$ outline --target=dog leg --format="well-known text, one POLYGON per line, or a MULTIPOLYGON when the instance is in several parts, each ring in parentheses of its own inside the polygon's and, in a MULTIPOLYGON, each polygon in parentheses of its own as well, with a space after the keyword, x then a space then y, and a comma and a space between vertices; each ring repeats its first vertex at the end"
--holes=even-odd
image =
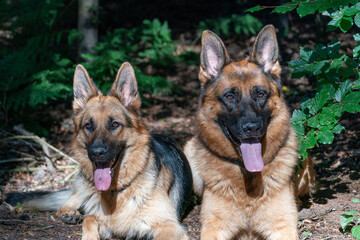
POLYGON ((177 240, 189 240, 189 238, 186 233, 182 226, 178 223, 170 221, 168 221, 161 224, 160 224, 154 228, 154 236, 153 240, 166 240, 170 239, 177 240))
POLYGON ((84 221, 82 227, 83 234, 82 236, 82 240, 96 240, 100 239, 99 230, 99 224, 95 215, 89 215, 84 218, 84 221))
POLYGON ((82 216, 78 210, 77 209, 79 205, 79 199, 76 193, 73 193, 69 199, 60 207, 56 214, 57 217, 61 219, 64 223, 70 224, 74 224, 81 223, 82 221, 82 216))

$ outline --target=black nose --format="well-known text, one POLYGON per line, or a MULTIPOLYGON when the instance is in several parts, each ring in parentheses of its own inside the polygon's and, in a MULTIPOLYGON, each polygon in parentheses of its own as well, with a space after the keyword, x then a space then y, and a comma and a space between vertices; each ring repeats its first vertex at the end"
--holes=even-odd
POLYGON ((107 152, 105 148, 103 147, 93 147, 92 149, 91 147, 90 153, 90 157, 94 159, 95 160, 105 160, 105 159, 107 152))
POLYGON ((249 137, 256 137, 260 134, 261 128, 261 123, 259 122, 248 122, 250 123, 245 123, 243 126, 243 130, 245 134, 249 137))

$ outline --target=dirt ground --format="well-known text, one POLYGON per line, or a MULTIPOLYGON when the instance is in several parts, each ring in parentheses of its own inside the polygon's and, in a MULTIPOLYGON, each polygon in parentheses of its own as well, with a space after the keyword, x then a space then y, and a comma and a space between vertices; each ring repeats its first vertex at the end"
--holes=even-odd
MULTIPOLYGON (((360 198, 360 114, 343 116, 341 123, 347 130, 336 136, 335 140, 332 144, 319 146, 311 151, 317 174, 317 192, 300 207, 298 225, 300 239, 353 239, 348 232, 341 232, 339 216, 346 211, 353 210, 360 210, 360 205, 352 202, 352 198, 360 198)), ((54 212, 25 212, 19 207, 10 209, 3 201, 7 193, 15 191, 20 192, 26 191, 53 190, 63 189, 69 186, 69 182, 63 181, 76 169, 72 162, 59 156, 54 155, 52 159, 58 168, 55 173, 49 173, 41 157, 35 162, 0 164, 0 239, 81 239, 81 225, 66 225, 56 218, 54 212)), ((195 133, 195 117, 197 98, 199 94, 198 67, 177 64, 172 74, 166 76, 168 80, 176 84, 180 93, 175 96, 163 96, 154 98, 150 107, 143 108, 143 113, 145 124, 152 133, 160 133, 172 136, 182 145, 195 133)), ((60 124, 56 125, 47 141, 62 151, 71 155, 70 145, 73 128, 71 117, 71 109, 66 105, 62 104, 54 106, 49 106, 50 112, 53 116, 61 116, 60 124)), ((31 156, 43 156, 41 148, 32 141, 17 140, 8 142, 0 142, 0 159, 25 158, 31 156)), ((301 99, 312 86, 307 79, 290 80, 290 69, 283 66, 283 81, 286 89, 290 89, 290 94, 285 95, 291 109, 297 108, 301 99)), ((291 35, 279 42, 282 50, 282 65, 286 66, 285 62, 298 56, 299 46, 298 42, 314 39, 315 35, 301 34, 300 30, 294 29, 293 34, 298 34, 296 43, 292 43, 295 37, 291 35)), ((250 44, 254 41, 254 37, 243 40, 233 37, 225 41, 231 55, 235 59, 243 58, 248 54, 250 44)), ((199 215, 200 206, 196 206, 184 220, 183 223, 192 239, 199 239, 200 226, 199 215)), ((8 137, 18 133, 14 132, 1 131, 0 138, 8 137)), ((189 47, 198 52, 200 48, 199 42, 189 47)))

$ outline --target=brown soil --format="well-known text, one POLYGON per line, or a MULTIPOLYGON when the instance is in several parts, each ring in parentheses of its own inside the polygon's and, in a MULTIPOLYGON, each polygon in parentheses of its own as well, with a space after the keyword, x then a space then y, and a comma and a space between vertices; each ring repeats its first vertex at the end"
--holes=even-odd
MULTIPOLYGON (((359 144, 360 138, 360 115, 345 115, 341 122, 347 130, 336 136, 335 141, 328 145, 322 145, 310 152, 316 165, 317 179, 317 190, 310 201, 305 201, 299 212, 299 236, 303 239, 353 239, 348 232, 343 233, 340 229, 339 216, 347 210, 360 210, 360 205, 350 202, 352 198, 360 198, 360 156, 359 144), (302 237, 307 234, 311 234, 306 238, 302 237)), ((45 190, 56 190, 65 188, 69 185, 63 181, 75 168, 58 170, 54 173, 48 173, 44 164, 40 159, 34 166, 30 166, 25 163, 1 165, 0 184, 0 239, 81 239, 81 225, 66 225, 56 218, 54 212, 24 212, 19 208, 10 209, 3 201, 6 193, 14 191, 45 190), (19 166, 42 167, 42 169, 36 171, 8 172, 19 166)), ((175 83, 181 92, 178 96, 153 97, 151 107, 144 107, 143 112, 144 120, 150 131, 154 133, 160 133, 172 136, 182 145, 194 134, 196 105, 200 87, 197 79, 198 68, 178 64, 173 72, 178 74, 166 75, 167 79, 175 83)), ((59 106, 49 106, 51 114, 63 119, 60 125, 55 128, 47 140, 61 150, 70 154, 71 135, 74 131, 70 117, 72 111, 61 105, 59 106)), ((5 143, 0 141, 1 159, 24 157, 28 154, 36 156, 43 156, 40 148, 29 141, 18 140, 5 143)), ((291 108, 297 108, 302 97, 312 87, 306 79, 290 80, 288 67, 283 67, 283 82, 289 90, 302 92, 302 94, 291 94, 286 97, 291 108)), ((237 59, 245 57, 248 53, 250 44, 255 38, 241 39, 232 38, 225 41, 233 58, 237 59)), ((200 206, 196 206, 184 220, 183 223, 192 239, 199 239, 200 226, 199 215, 200 206)), ((294 37, 290 35, 280 42, 280 47, 283 51, 283 59, 287 61, 298 56, 299 44, 294 42, 294 37)), ((56 166, 67 166, 73 164, 69 161, 59 157, 54 159, 56 166)), ((312 39, 316 36, 306 36, 299 34, 298 39, 312 39)), ((15 133, 1 132, 1 137, 6 137, 15 133)), ((199 43, 196 46, 189 46, 199 52, 199 43)), ((348 39, 352 36, 341 35, 348 39)), ((293 29, 296 35, 297 29, 293 29)), ((183 46, 187 44, 179 42, 183 46)))

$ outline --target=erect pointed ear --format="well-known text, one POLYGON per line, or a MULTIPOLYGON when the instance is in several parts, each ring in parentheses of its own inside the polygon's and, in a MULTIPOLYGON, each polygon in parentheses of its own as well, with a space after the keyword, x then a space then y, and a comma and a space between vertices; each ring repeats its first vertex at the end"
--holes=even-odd
POLYGON ((267 25, 261 30, 256 39, 249 59, 250 62, 253 62, 259 65, 263 68, 265 72, 269 72, 277 77, 280 77, 280 71, 281 71, 278 59, 279 55, 278 44, 275 29, 273 25, 267 25))
POLYGON ((230 63, 230 58, 224 45, 221 39, 214 33, 208 30, 207 30, 202 33, 202 47, 201 54, 200 59, 201 57, 201 63, 199 77, 203 85, 210 81, 214 79, 220 72, 222 68, 226 65, 230 63))
POLYGON ((140 97, 138 92, 137 83, 134 70, 132 66, 128 62, 124 62, 118 71, 115 81, 112 86, 110 91, 110 95, 119 98, 125 107, 131 107, 137 112, 139 111, 141 103, 140 97))
POLYGON ((74 75, 73 87, 74 97, 73 108, 75 111, 84 108, 88 100, 93 97, 102 94, 100 90, 96 87, 85 68, 81 65, 77 65, 74 75))

